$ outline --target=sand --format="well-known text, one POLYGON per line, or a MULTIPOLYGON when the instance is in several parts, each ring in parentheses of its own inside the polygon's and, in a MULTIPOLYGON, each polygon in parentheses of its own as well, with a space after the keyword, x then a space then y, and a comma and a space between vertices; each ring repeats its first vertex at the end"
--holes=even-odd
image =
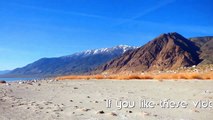
MULTIPOLYGON (((68 80, 60 81, 44 80, 33 83, 22 83, 0 84, 0 120, 67 120, 142 120, 213 120, 213 108, 211 108, 213 97, 213 81, 193 80, 177 80, 179 81, 171 80, 164 81, 152 80, 142 80, 144 81, 136 80, 68 80), (159 103, 162 100, 166 100, 169 99, 168 102, 174 101, 176 105, 179 104, 179 108, 162 108, 166 107, 159 103), (192 103, 197 101, 208 102, 209 106, 206 108, 197 108, 192 103), (154 105, 147 104, 142 108, 141 101, 152 102, 154 105), (120 102, 122 101, 125 108, 120 109, 120 102), (129 103, 129 107, 127 109, 127 103, 129 103), (110 100, 112 104, 108 104, 110 100)), ((205 107, 204 103, 203 107, 205 107)))

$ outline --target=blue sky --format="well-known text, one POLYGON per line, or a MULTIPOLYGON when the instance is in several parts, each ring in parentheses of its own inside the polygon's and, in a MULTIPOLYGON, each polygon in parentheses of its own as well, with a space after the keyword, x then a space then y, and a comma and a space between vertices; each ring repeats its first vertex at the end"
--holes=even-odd
POLYGON ((0 70, 13 69, 17 67, 21 67, 38 59, 44 57, 53 57, 67 55, 77 52, 89 49, 93 49, 105 47, 110 47, 122 44, 125 44, 135 46, 141 46, 155 37, 162 33, 173 32, 177 32, 186 37, 203 36, 213 36, 213 12, 212 0, 1 0, 0 3, 0 54, 0 70))

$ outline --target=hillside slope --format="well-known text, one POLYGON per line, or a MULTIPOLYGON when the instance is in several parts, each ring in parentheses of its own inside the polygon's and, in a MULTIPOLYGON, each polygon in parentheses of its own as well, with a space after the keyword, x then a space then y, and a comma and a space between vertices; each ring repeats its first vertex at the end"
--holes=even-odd
POLYGON ((126 53, 120 57, 113 60, 102 66, 97 69, 97 71, 102 72, 110 72, 115 73, 125 71, 129 71, 133 72, 135 71, 139 72, 155 70, 174 69, 176 69, 180 67, 185 67, 199 64, 202 61, 199 57, 200 49, 195 43, 185 38, 179 34, 177 33, 169 33, 167 34, 163 34, 139 48, 132 51, 130 51, 126 53))
POLYGON ((124 45, 114 47, 110 48, 105 48, 93 50, 89 50, 82 52, 73 54, 68 56, 64 56, 55 58, 43 58, 39 60, 25 66, 26 67, 18 68, 10 72, 7 76, 58 76, 62 75, 79 74, 84 74, 92 70, 96 67, 122 55, 126 51, 134 49, 136 47, 132 47, 124 45))
POLYGON ((195 42, 195 44, 199 47, 200 47, 201 52, 200 55, 200 59, 202 59, 202 61, 199 65, 213 64, 213 37, 211 36, 207 36, 205 37, 200 37, 190 38, 191 41, 195 42))

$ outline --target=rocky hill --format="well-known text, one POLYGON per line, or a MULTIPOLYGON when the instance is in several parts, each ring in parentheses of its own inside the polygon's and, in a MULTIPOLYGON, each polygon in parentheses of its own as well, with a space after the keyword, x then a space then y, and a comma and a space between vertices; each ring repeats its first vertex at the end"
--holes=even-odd
POLYGON ((111 72, 113 73, 125 71, 129 71, 133 72, 135 71, 139 72, 156 70, 175 69, 176 69, 180 67, 187 67, 191 66, 196 65, 202 62, 202 60, 200 57, 202 47, 200 47, 194 42, 190 40, 185 38, 179 34, 177 33, 170 33, 166 34, 163 34, 139 48, 132 51, 127 52, 120 57, 113 60, 98 68, 97 71, 102 72, 111 72))
POLYGON ((213 37, 211 36, 205 36, 207 37, 202 37, 188 38, 195 43, 198 47, 200 47, 201 52, 200 55, 200 59, 202 59, 202 61, 199 65, 213 64, 213 37))

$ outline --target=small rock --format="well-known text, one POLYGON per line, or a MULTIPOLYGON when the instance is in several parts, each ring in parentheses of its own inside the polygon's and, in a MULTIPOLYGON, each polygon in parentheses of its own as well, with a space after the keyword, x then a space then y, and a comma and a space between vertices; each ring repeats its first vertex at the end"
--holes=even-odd
POLYGON ((49 80, 49 82, 53 82, 53 80, 49 80))
POLYGON ((97 114, 104 114, 106 112, 102 111, 98 111, 97 114))
POLYGON ((70 102, 73 102, 73 100, 70 100, 70 102))
POLYGON ((82 111, 86 111, 86 112, 90 110, 91 109, 83 108, 82 111))
POLYGON ((3 84, 7 82, 3 80, 0 80, 0 84, 1 83, 3 84))
POLYGON ((34 105, 37 106, 39 106, 39 104, 34 105))
POLYGON ((78 89, 78 87, 74 87, 74 89, 78 89))
POLYGON ((205 93, 211 93, 213 92, 209 90, 205 90, 205 93))
POLYGON ((44 105, 48 105, 53 103, 49 101, 44 101, 44 105))
POLYGON ((199 113, 199 111, 195 109, 194 108, 193 112, 199 113))
POLYGON ((28 82, 30 83, 26 83, 29 85, 33 85, 32 82, 28 82))
POLYGON ((19 82, 18 83, 18 84, 22 84, 25 83, 21 81, 19 82))
POLYGON ((38 80, 33 80, 34 83, 38 82, 36 81, 38 80))
POLYGON ((6 83, 7 87, 8 86, 12 85, 10 83, 6 83))
POLYGON ((79 107, 78 106, 74 106, 74 108, 78 109, 79 107))
POLYGON ((26 105, 24 103, 19 103, 18 106, 26 105))
POLYGON ((145 116, 149 116, 150 114, 151 113, 143 112, 141 113, 145 116))
POLYGON ((117 114, 113 112, 109 113, 113 116, 117 116, 117 114))

